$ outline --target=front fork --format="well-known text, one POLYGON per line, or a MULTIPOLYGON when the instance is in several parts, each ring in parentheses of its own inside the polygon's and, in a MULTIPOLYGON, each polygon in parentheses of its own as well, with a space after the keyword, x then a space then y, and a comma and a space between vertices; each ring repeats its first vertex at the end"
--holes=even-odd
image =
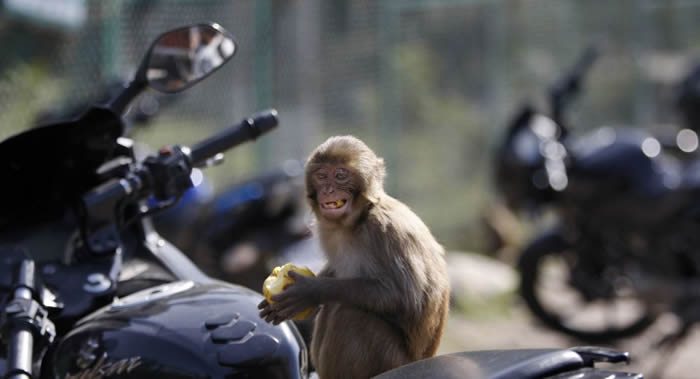
POLYGON ((7 342, 7 369, 2 378, 11 379, 30 379, 34 377, 33 371, 34 359, 42 357, 48 347, 56 337, 55 326, 49 318, 49 313, 38 294, 35 275, 35 262, 30 259, 23 259, 17 267, 12 296, 3 309, 0 319, 0 330, 2 334, 2 339, 7 342))

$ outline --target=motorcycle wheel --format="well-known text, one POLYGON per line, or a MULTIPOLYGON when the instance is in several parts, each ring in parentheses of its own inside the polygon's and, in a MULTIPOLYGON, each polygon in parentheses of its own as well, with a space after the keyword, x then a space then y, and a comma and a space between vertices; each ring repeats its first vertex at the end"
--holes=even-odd
POLYGON ((589 343, 605 343, 639 334, 653 323, 658 315, 639 297, 634 296, 634 290, 629 288, 623 289, 618 288, 620 283, 613 283, 612 276, 606 275, 601 271, 586 270, 581 263, 586 257, 575 252, 572 247, 558 232, 554 231, 540 236, 527 246, 520 256, 518 266, 521 277, 520 294, 533 314, 548 327, 589 343))

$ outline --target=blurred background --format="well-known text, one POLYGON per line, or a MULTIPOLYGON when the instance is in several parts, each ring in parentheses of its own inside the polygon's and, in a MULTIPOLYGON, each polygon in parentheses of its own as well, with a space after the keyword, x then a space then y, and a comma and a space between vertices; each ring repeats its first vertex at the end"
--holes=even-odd
MULTIPOLYGON (((700 0, 587 0, 277 0, 134 0, 112 1, 64 0, 3 0, 0 19, 0 139, 41 123, 72 115, 98 99, 105 100, 112 87, 129 79, 152 39, 165 30, 188 23, 215 21, 232 33, 239 47, 235 57, 210 79, 178 95, 147 94, 132 112, 140 115, 129 135, 154 148, 169 144, 191 144, 256 111, 272 107, 278 109, 282 126, 268 136, 227 154, 224 163, 203 172, 213 195, 235 187, 261 174, 283 168, 289 173, 294 162, 303 161, 311 149, 331 135, 355 134, 385 158, 388 167, 387 192, 412 206, 450 252, 456 305, 442 352, 470 349, 574 345, 582 342, 541 328, 517 299, 517 276, 512 268, 518 250, 534 236, 540 225, 504 207, 494 186, 493 167, 497 150, 519 105, 527 101, 547 111, 549 87, 573 66, 586 47, 594 43, 601 47, 600 55, 583 82, 580 95, 567 112, 569 131, 577 135, 606 126, 639 128, 660 136, 673 135, 686 126, 677 109, 678 85, 700 59, 700 0)), ((654 329, 621 345, 642 357, 644 370, 668 359, 667 377, 691 378, 700 365, 687 356, 693 345, 692 335, 670 356, 649 347, 654 329)))

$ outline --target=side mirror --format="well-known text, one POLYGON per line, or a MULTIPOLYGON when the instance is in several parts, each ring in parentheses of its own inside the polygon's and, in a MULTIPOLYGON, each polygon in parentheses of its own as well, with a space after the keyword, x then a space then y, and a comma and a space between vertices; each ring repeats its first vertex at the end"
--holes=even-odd
POLYGON ((140 65, 133 80, 107 104, 108 108, 120 115, 124 113, 131 101, 149 86, 157 91, 169 93, 179 92, 193 85, 206 77, 218 69, 234 55, 237 49, 232 36, 224 29, 220 25, 212 23, 187 26, 169 31, 161 35, 152 43, 140 65))
POLYGON ((145 58, 145 65, 136 76, 144 75, 149 86, 161 92, 171 93, 180 91, 187 88, 201 80, 219 68, 235 54, 237 47, 231 35, 217 24, 197 25, 180 28, 164 33, 154 42, 145 58))

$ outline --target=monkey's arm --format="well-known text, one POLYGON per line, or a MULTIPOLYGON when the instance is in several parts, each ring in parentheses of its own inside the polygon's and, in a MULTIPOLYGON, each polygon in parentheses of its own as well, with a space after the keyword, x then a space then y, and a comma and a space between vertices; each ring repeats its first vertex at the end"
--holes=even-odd
POLYGON ((396 312, 401 307, 400 299, 393 295, 398 292, 396 288, 389 283, 377 279, 363 278, 322 278, 315 284, 318 298, 320 304, 334 302, 338 302, 375 312, 382 313, 389 313, 396 312))
POLYGON ((295 283, 279 294, 272 297, 276 304, 271 305, 264 301, 260 305, 262 317, 274 323, 278 323, 293 316, 307 308, 327 303, 337 302, 360 308, 372 312, 384 314, 395 314, 405 309, 406 303, 402 301, 399 290, 389 283, 378 279, 362 278, 337 278, 323 277, 309 278, 289 272, 294 276, 295 283))

